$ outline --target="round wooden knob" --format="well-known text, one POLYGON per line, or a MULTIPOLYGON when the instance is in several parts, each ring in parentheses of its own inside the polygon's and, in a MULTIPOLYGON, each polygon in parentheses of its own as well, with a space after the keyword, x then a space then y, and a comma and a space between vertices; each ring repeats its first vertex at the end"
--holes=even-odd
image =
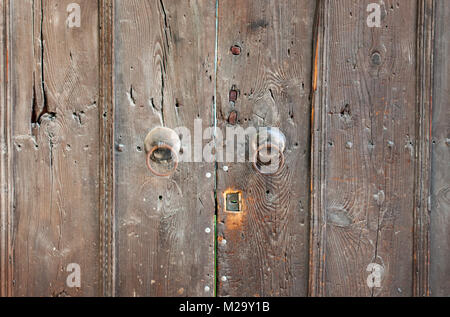
POLYGON ((171 175, 177 169, 179 160, 178 155, 181 148, 181 142, 177 133, 172 129, 164 127, 158 127, 151 130, 146 137, 144 142, 147 155, 146 163, 149 170, 155 175, 161 177, 165 177, 171 175))
POLYGON ((250 143, 254 156, 252 162, 255 169, 262 174, 275 174, 283 167, 285 160, 284 153, 286 145, 286 139, 283 133, 279 129, 269 128, 265 129, 261 129, 252 139, 250 143))

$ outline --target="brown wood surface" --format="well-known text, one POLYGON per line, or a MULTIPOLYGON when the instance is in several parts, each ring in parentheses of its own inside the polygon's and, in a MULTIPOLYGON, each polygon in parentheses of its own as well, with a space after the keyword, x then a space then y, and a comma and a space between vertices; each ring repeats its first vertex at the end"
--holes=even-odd
POLYGON ((211 1, 186 1, 180 2, 152 0, 115 1, 115 138, 117 151, 115 157, 117 249, 117 296, 213 296, 214 289, 214 177, 206 178, 207 173, 214 174, 214 163, 182 163, 174 175, 166 178, 154 177, 146 167, 146 155, 144 150, 144 137, 155 127, 162 125, 169 128, 188 127, 194 137, 194 119, 202 119, 204 127, 212 126, 215 26, 215 3, 211 1))
POLYGON ((231 113, 237 112, 237 124, 243 127, 277 127, 286 135, 287 141, 285 154, 286 164, 277 175, 261 175, 254 170, 251 163, 220 163, 217 173, 218 223, 218 295, 223 296, 303 296, 307 294, 308 259, 309 154, 311 71, 312 52, 311 48, 315 7, 314 2, 285 1, 237 1, 219 1, 218 16, 218 33, 217 116, 218 124, 223 130, 234 123, 229 118, 231 113), (242 191, 243 211, 239 213, 225 213, 224 191, 231 190, 242 191), (229 90, 238 90, 238 97, 234 105, 230 103, 229 90), (236 44, 241 48, 241 55, 233 55, 229 49, 236 44), (223 170, 224 165, 228 167, 228 171, 223 170))
POLYGON ((102 125, 100 129, 100 145, 99 206, 100 250, 100 277, 101 295, 106 296, 113 296, 115 292, 116 260, 116 238, 115 233, 116 229, 114 195, 114 94, 113 88, 114 78, 113 70, 114 46, 114 25, 113 20, 114 4, 114 0, 99 0, 99 64, 99 115, 102 125))
POLYGON ((9 2, 12 34, 10 51, 11 101, 8 122, 12 140, 12 154, 13 218, 9 224, 12 229, 10 260, 14 268, 11 283, 13 296, 85 296, 98 294, 99 251, 98 246, 98 215, 96 211, 98 206, 99 140, 98 136, 99 126, 97 103, 98 99, 98 3, 87 0, 79 1, 82 9, 81 27, 69 29, 66 23, 67 6, 71 1, 13 1, 9 2), (81 265, 82 288, 67 288, 66 281, 68 274, 65 269, 71 262, 81 265))
POLYGON ((10 115, 11 109, 9 99, 9 58, 8 54, 9 48, 8 46, 9 32, 8 24, 9 20, 9 4, 3 0, 0 4, 0 297, 11 296, 11 264, 9 260, 10 250, 10 241, 11 235, 9 226, 12 208, 11 188, 11 158, 10 115))
MULTIPOLYGON (((450 4, 448 0, 314 0, 98 0, 1 0, 0 5, 0 296, 431 296, 450 296, 449 135, 449 32, 450 4), (259 175, 250 163, 232 162, 218 162, 180 163, 176 172, 168 177, 155 177, 146 167, 145 137, 154 127, 187 127, 194 139, 194 119, 202 119, 202 129, 218 126, 227 142, 226 127, 278 127, 286 136, 285 164, 277 175, 259 175), (381 28, 369 28, 366 23, 368 3, 381 4, 381 28), (81 266, 81 288, 68 288, 66 267, 73 262, 81 266), (369 288, 367 282, 369 263, 383 267, 381 287, 369 288), (81 6, 81 27, 69 28, 66 22, 70 2, 81 6), (241 192, 242 212, 227 212, 225 197, 228 192, 241 192)), ((203 139, 203 147, 212 139, 203 139)))
MULTIPOLYGON (((418 184, 417 157, 426 151, 426 138, 422 138, 422 111, 426 106, 421 98, 428 93, 416 89, 427 89, 417 77, 425 73, 419 37, 420 33, 423 1, 386 1, 382 7, 381 28, 369 28, 366 24, 368 1, 323 1, 319 37, 319 85, 314 106, 315 115, 313 158, 313 181, 311 285, 310 293, 314 296, 409 296, 417 293, 411 286, 415 275, 412 270, 420 266, 413 261, 413 254, 417 250, 413 244, 420 240, 421 232, 416 232, 415 220, 420 219, 421 208, 415 205, 416 195, 421 189, 418 184), (369 274, 366 270, 370 262, 383 266, 381 287, 369 288, 366 281, 369 274)), ((426 232, 425 224, 419 229, 426 232)))
POLYGON ((448 22, 450 18, 450 1, 438 0, 436 4, 434 70, 433 118, 432 126, 433 144, 432 159, 431 214, 431 252, 430 287, 432 296, 450 296, 450 283, 447 279, 450 275, 450 154, 450 129, 449 125, 450 119, 450 34, 448 28, 448 22))

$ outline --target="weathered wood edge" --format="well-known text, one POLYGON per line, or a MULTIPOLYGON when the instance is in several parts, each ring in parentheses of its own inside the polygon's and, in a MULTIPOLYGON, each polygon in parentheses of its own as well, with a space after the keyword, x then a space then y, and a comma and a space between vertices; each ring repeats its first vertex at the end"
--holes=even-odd
POLYGON ((430 296, 429 278, 430 256, 430 221, 431 203, 430 199, 431 187, 431 137, 433 73, 433 54, 434 32, 435 0, 420 0, 418 5, 417 26, 417 60, 416 64, 417 80, 416 133, 417 142, 416 146, 415 183, 414 222, 414 233, 413 237, 414 255, 414 261, 413 292, 414 296, 430 296))
POLYGON ((326 136, 325 123, 325 106, 327 90, 323 82, 327 75, 327 69, 328 59, 327 54, 328 22, 327 5, 325 0, 318 0, 317 3, 314 27, 313 59, 311 109, 312 109, 311 118, 311 172, 310 215, 310 240, 309 279, 308 296, 324 296, 325 266, 325 253, 326 233, 324 207, 324 192, 322 188, 325 177, 325 167, 323 153, 325 153, 324 145, 326 136))
POLYGON ((13 281, 12 274, 12 257, 11 242, 12 238, 11 231, 12 226, 13 196, 13 191, 11 179, 13 174, 11 162, 12 159, 10 119, 11 112, 9 70, 10 66, 9 61, 10 52, 9 37, 10 28, 9 24, 10 16, 10 1, 3 1, 0 5, 0 83, 0 140, 1 144, 0 155, 0 185, 1 189, 0 194, 0 297, 12 296, 12 285, 13 281))
POLYGON ((113 18, 114 0, 98 0, 99 12, 99 76, 100 80, 99 85, 99 103, 100 129, 99 133, 100 149, 100 173, 99 177, 100 191, 99 199, 100 239, 100 273, 101 296, 115 296, 115 261, 115 233, 114 174, 114 100, 113 95, 114 79, 113 74, 114 56, 113 52, 114 46, 113 38, 114 31, 113 18))

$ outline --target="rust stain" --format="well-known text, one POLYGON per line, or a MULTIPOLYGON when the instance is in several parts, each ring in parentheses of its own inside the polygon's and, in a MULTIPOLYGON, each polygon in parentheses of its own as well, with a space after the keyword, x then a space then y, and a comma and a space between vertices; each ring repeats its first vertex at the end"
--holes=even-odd
POLYGON ((236 45, 235 45, 231 47, 231 51, 233 55, 239 55, 241 54, 241 50, 240 46, 236 45))
POLYGON ((232 111, 229 116, 228 121, 230 124, 235 125, 237 121, 238 117, 238 115, 236 111, 232 111))
POLYGON ((317 89, 318 74, 318 70, 319 44, 319 35, 317 35, 316 40, 316 45, 314 61, 314 65, 313 82, 313 93, 315 93, 317 89))
POLYGON ((240 213, 236 214, 229 214, 226 219, 225 224, 226 229, 232 231, 237 230, 242 228, 243 224, 243 213, 240 213))
MULTIPOLYGON (((315 127, 315 95, 317 90, 318 74, 319 52, 320 45, 319 40, 319 34, 320 16, 321 15, 317 14, 315 23, 314 27, 315 37, 314 58, 312 86, 311 101, 311 130, 312 138, 314 133, 315 127)), ((311 195, 313 192, 313 179, 311 176, 310 185, 310 189, 311 195)))

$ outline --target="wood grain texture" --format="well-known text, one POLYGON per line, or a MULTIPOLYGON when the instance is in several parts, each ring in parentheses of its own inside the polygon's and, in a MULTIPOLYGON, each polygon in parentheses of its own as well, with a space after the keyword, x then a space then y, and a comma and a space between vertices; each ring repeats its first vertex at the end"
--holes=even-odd
POLYGON ((416 93, 417 100, 416 117, 416 131, 417 139, 416 143, 415 170, 415 189, 414 224, 414 234, 413 241, 414 245, 413 256, 414 261, 413 292, 413 296, 430 296, 429 284, 430 256, 430 217, 431 205, 430 201, 431 175, 431 144, 432 132, 431 121, 432 117, 433 63, 434 17, 434 1, 430 0, 418 0, 417 23, 417 43, 416 76, 417 80, 416 93))
POLYGON ((11 120, 10 122, 11 110, 9 76, 10 69, 9 66, 9 37, 9 1, 2 1, 0 4, 0 297, 10 296, 12 289, 12 264, 10 260, 12 255, 11 244, 12 191, 11 182, 12 175, 11 156, 11 120))
POLYGON ((433 147, 432 152, 432 175, 431 180, 432 184, 431 199, 431 251, 430 280, 431 296, 450 296, 450 284, 448 280, 450 273, 450 152, 450 130, 449 126, 450 118, 450 59, 450 34, 448 30, 448 22, 450 18, 450 2, 443 0, 437 0, 436 5, 435 36, 434 69, 433 115, 432 128, 433 147))
MULTIPOLYGON (((0 296, 431 296, 450 296, 450 200, 449 173, 450 69, 449 0, 320 0, 314 1, 282 0, 0 0, 0 296), (147 168, 144 138, 153 127, 187 127, 194 139, 194 119, 202 119, 203 129, 218 126, 227 142, 226 128, 278 127, 286 136, 285 166, 275 175, 259 175, 249 162, 225 162, 216 151, 216 162, 180 163, 174 175, 164 178, 153 176, 147 168), (368 3, 381 4, 381 28, 370 28, 366 23, 368 3), (67 287, 67 264, 81 265, 81 288, 67 287), (369 263, 383 267, 381 287, 369 288, 367 282, 369 263), (242 196, 242 212, 226 212, 226 193, 239 191, 242 196), (74 2, 81 5, 81 27, 69 28, 67 6, 74 2)), ((204 138, 203 146, 221 141, 204 138)))
POLYGON ((116 153, 115 159, 117 238, 117 268, 116 295, 121 296, 213 296, 214 287, 214 179, 205 177, 207 172, 214 174, 214 163, 180 163, 175 174, 167 178, 154 177, 146 167, 146 154, 144 150, 144 138, 154 128, 161 125, 171 128, 186 126, 194 137, 194 119, 203 119, 203 127, 212 126, 212 105, 214 85, 215 1, 186 1, 180 2, 152 0, 136 0, 124 1, 116 0, 115 5, 115 130, 116 153))
POLYGON ((311 49, 315 3, 311 1, 219 1, 218 14, 218 41, 217 118, 219 127, 225 132, 226 127, 237 125, 244 128, 253 127, 277 127, 286 135, 287 145, 285 153, 286 163, 277 175, 263 175, 256 172, 250 163, 219 163, 217 174, 218 229, 218 296, 303 296, 307 294, 308 258, 308 235, 310 120, 311 65, 312 53, 311 49), (242 191, 243 211, 239 213, 230 213, 225 211, 224 193, 228 190, 242 191), (241 55, 233 55, 230 49, 233 45, 241 48, 241 55), (237 91, 237 100, 231 103, 235 96, 230 96, 230 90, 237 91))
POLYGON ((315 97, 314 110, 315 115, 313 133, 313 167, 311 267, 310 296, 413 296, 413 268, 415 204, 417 179, 416 168, 421 139, 417 117, 423 112, 418 112, 417 86, 420 61, 417 57, 417 17, 422 1, 386 1, 381 6, 381 28, 369 28, 366 23, 367 15, 366 9, 370 1, 324 1, 322 3, 319 37, 318 90, 315 97), (366 281, 370 273, 366 271, 370 263, 380 264, 383 268, 381 287, 369 288, 366 281))
POLYGON ((11 68, 12 102, 11 124, 13 144, 14 202, 12 246, 14 250, 13 263, 13 296, 87 296, 98 295, 99 249, 98 209, 99 186, 99 135, 98 94, 98 10, 96 2, 85 0, 78 1, 81 7, 81 27, 70 29, 66 22, 68 16, 67 7, 71 1, 11 1, 11 68), (66 284, 68 273, 66 269, 71 262, 81 266, 81 288, 68 288, 66 284))
POLYGON ((116 262, 116 239, 115 232, 116 224, 115 220, 114 185, 114 102, 114 75, 113 70, 114 58, 114 24, 113 20, 114 8, 114 0, 99 0, 99 60, 100 64, 99 69, 99 117, 102 124, 100 131, 100 151, 99 156, 101 165, 99 179, 99 206, 100 228, 100 251, 101 263, 100 267, 101 293, 104 296, 114 296, 115 292, 116 262))

